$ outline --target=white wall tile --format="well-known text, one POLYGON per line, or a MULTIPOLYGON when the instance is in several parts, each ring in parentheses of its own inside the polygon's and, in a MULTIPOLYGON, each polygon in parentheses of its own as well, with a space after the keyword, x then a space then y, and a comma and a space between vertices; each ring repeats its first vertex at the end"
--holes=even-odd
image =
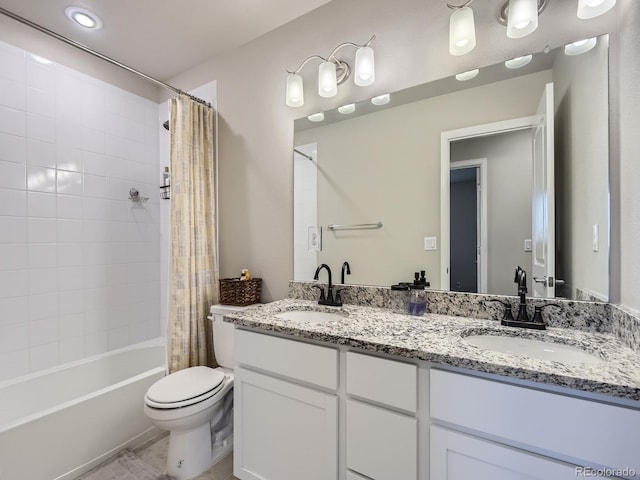
POLYGON ((22 324, 0 325, 0 353, 4 353, 24 349, 29 346, 28 327, 28 323, 20 323, 22 324))
POLYGON ((27 211, 26 192, 17 190, 0 188, 0 216, 26 216, 27 211))
POLYGON ((58 293, 48 293, 50 294, 35 295, 29 296, 29 320, 34 321, 56 316, 58 315, 58 293))
POLYGON ((126 163, 127 161, 122 158, 117 157, 108 155, 105 161, 105 173, 107 177, 115 179, 124 179, 126 176, 126 163))
POLYGON ((61 219, 57 219, 57 239, 58 243, 77 243, 82 241, 83 235, 83 228, 81 220, 61 219))
POLYGON ((78 266, 76 267, 61 267, 57 269, 58 277, 58 287, 59 291, 81 290, 85 287, 84 271, 83 267, 78 266))
MULTIPOLYGON (((4 353, 0 353, 0 381, 2 381, 21 376, 29 373, 29 349, 24 349, 22 350, 4 353)), ((2 53, 0 52, 0 58, 2 53)))
POLYGON ((26 187, 26 166, 22 163, 17 163, 2 161, 0 161, 0 188, 7 188, 24 190, 26 187))
MULTIPOLYGON (((122 141, 124 136, 124 127, 123 120, 121 116, 113 113, 105 113, 105 123, 104 130, 107 135, 107 137, 116 138, 122 141)), ((105 147, 109 146, 109 141, 107 141, 105 147)), ((105 153, 109 153, 106 150, 105 153)))
POLYGON ((56 147, 54 143, 44 142, 31 139, 27 139, 27 163, 33 165, 37 165, 52 168, 56 168, 56 147))
POLYGON ((52 317, 45 319, 29 322, 29 343, 31 347, 59 341, 59 321, 57 317, 52 317))
POLYGON ((83 179, 83 195, 87 197, 106 198, 106 178, 102 176, 99 176, 84 174, 83 179))
POLYGON ((23 111, 26 109, 26 92, 24 83, 22 83, 0 77, 0 105, 23 111))
POLYGON ((88 289, 97 288, 102 288, 108 286, 108 267, 105 263, 104 265, 88 265, 84 267, 84 288, 88 289))
POLYGON ((5 325, 25 322, 28 320, 29 310, 29 297, 24 296, 22 297, 0 298, 0 312, 3 312, 0 316, 0 325, 5 325))
POLYGON ((98 310, 85 310, 84 316, 85 334, 91 334, 99 332, 106 332, 108 329, 108 325, 110 316, 107 309, 100 309, 98 310))
POLYGON ((71 244, 57 244, 58 258, 58 265, 61 267, 65 267, 82 266, 84 262, 84 252, 83 243, 71 244))
POLYGON ((88 197, 83 197, 83 218, 87 220, 107 220, 107 207, 108 205, 106 200, 104 199, 88 197))
POLYGON ((103 244, 84 244, 84 265, 100 265, 108 263, 108 254, 109 250, 107 245, 103 244))
POLYGON ((30 243, 45 243, 52 244, 56 242, 57 238, 56 228, 57 226, 57 220, 54 218, 28 218, 28 238, 30 243))
POLYGON ((78 134, 82 126, 79 120, 82 114, 82 107, 77 98, 69 96, 55 96, 55 102, 56 130, 58 140, 69 140, 72 133, 75 129, 76 135, 77 146, 81 147, 81 138, 78 134))
POLYGON ((124 347, 128 345, 129 341, 129 331, 128 326, 125 326, 113 329, 108 331, 108 350, 112 350, 124 347))
POLYGON ((129 326, 129 340, 132 344, 144 341, 150 339, 148 335, 148 322, 142 322, 140 323, 135 323, 129 326))
POLYGON ((31 371, 33 372, 53 367, 59 364, 59 346, 58 342, 48 344, 30 348, 30 357, 31 371))
POLYGON ((82 173, 58 170, 57 187, 58 194, 82 196, 82 173))
POLYGON ((59 195, 57 197, 57 212, 58 218, 65 219, 83 219, 83 199, 77 196, 59 195))
POLYGON ((30 268, 52 268, 57 267, 57 244, 29 244, 29 264, 30 268))
POLYGON ((0 132, 13 135, 24 137, 26 136, 26 112, 0 105, 0 132))
POLYGON ((104 132, 99 131, 84 127, 82 130, 82 149, 90 151, 97 153, 104 153, 105 147, 105 136, 104 132))
POLYGON ((56 146, 56 160, 58 169, 62 170, 78 172, 82 172, 82 150, 78 147, 68 144, 58 142, 56 146))
POLYGON ((26 91, 26 108, 27 112, 48 117, 55 117, 55 96, 48 92, 30 87, 28 87, 26 91))
POLYGON ((35 60, 29 56, 27 56, 26 67, 26 84, 30 87, 36 88, 51 93, 55 93, 55 74, 53 65, 45 66, 35 60))
POLYGON ((29 291, 30 295, 38 295, 54 293, 58 291, 58 272, 57 268, 38 268, 29 270, 29 291))
POLYGON ((81 313, 84 311, 84 292, 81 290, 77 290, 73 291, 58 292, 58 309, 60 317, 70 314, 81 313))
POLYGON ((23 270, 17 271, 0 271, 0 298, 19 297, 28 295, 28 270, 23 270))
POLYGON ((85 354, 89 356, 92 355, 96 355, 107 351, 107 331, 102 331, 100 332, 91 333, 85 336, 85 354))
POLYGON ((92 175, 105 176, 106 168, 106 158, 103 154, 82 150, 81 152, 82 156, 83 166, 83 173, 92 175))
POLYGON ((84 358, 85 354, 84 345, 84 335, 72 337, 62 338, 59 343, 60 353, 60 363, 62 364, 84 358))
POLYGON ((89 103, 83 103, 82 108, 82 113, 81 117, 82 123, 86 127, 104 132, 105 128, 105 114, 103 109, 96 105, 89 103))
POLYGON ((2 243, 0 246, 0 270, 19 270, 26 269, 28 266, 27 244, 18 244, 2 243))
POLYGON ((27 212, 30 217, 55 218, 57 209, 56 206, 57 199, 55 194, 35 192, 27 192, 27 212))
POLYGON ((27 168, 27 186, 28 190, 49 193, 56 193, 56 169, 30 165, 27 168))
POLYGON ((54 143, 56 138, 55 120, 51 117, 27 113, 26 118, 26 126, 27 138, 47 142, 54 143))
POLYGON ((67 71, 61 70, 56 64, 56 71, 55 92, 57 97, 68 97, 68 101, 77 101, 80 105, 81 100, 77 98, 82 86, 82 82, 81 77, 68 69, 67 71))
POLYGON ((0 69, 0 76, 15 81, 25 83, 26 79, 26 68, 24 52, 17 52, 0 49, 0 65, 2 65, 2 69, 0 69))
POLYGON ((26 140, 24 137, 2 133, 0 133, 0 160, 21 163, 25 163, 27 156, 26 140))

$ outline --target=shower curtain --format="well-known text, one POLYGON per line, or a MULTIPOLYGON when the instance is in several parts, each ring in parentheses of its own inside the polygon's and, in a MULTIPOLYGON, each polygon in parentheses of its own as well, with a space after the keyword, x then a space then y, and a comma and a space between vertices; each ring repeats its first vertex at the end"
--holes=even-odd
POLYGON ((169 348, 168 356, 170 373, 189 367, 201 365, 216 366, 212 346, 211 324, 207 319, 210 306, 218 302, 219 293, 217 268, 215 171, 214 136, 214 114, 212 108, 196 102, 183 94, 170 101, 171 113, 170 117, 171 213, 171 255, 168 328, 169 348))

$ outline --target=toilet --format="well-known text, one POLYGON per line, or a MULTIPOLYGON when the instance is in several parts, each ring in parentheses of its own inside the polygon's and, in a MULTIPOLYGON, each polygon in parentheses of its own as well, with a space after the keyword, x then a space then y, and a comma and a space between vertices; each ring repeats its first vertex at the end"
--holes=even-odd
POLYGON ((213 305, 211 309, 211 315, 215 354, 219 367, 214 369, 203 366, 190 367, 166 376, 154 383, 148 390, 144 398, 144 412, 154 425, 170 432, 167 466, 167 474, 179 480, 187 480, 195 477, 209 469, 233 449, 233 342, 234 328, 233 324, 223 322, 223 315, 249 308, 224 305, 213 305))

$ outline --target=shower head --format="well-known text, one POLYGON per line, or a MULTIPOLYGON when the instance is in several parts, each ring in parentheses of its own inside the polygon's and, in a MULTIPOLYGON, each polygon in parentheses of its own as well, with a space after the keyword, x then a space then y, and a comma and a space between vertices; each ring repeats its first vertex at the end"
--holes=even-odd
POLYGON ((168 131, 170 130, 169 124, 169 120, 168 120, 163 123, 163 127, 168 131))

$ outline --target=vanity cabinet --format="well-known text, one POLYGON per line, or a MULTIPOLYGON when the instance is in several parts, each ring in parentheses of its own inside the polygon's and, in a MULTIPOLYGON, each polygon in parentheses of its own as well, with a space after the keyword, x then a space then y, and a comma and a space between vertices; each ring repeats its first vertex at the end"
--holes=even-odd
POLYGON ((348 397, 346 401, 346 465, 349 470, 348 478, 363 478, 355 475, 358 473, 375 480, 417 480, 418 421, 415 417, 417 410, 417 365, 405 363, 347 351, 346 358, 346 392, 348 397))
POLYGON ((234 384, 234 475, 243 480, 324 480, 338 478, 338 398, 335 392, 338 385, 338 349, 318 346, 237 329, 235 337, 236 364, 234 384))
POLYGON ((473 478, 559 478, 576 478, 580 468, 602 466, 615 470, 640 472, 640 448, 636 437, 640 427, 640 411, 567 395, 467 375, 432 369, 430 375, 430 415, 433 423, 430 428, 430 462, 431 480, 466 478, 464 472, 486 471, 491 473, 473 478))

